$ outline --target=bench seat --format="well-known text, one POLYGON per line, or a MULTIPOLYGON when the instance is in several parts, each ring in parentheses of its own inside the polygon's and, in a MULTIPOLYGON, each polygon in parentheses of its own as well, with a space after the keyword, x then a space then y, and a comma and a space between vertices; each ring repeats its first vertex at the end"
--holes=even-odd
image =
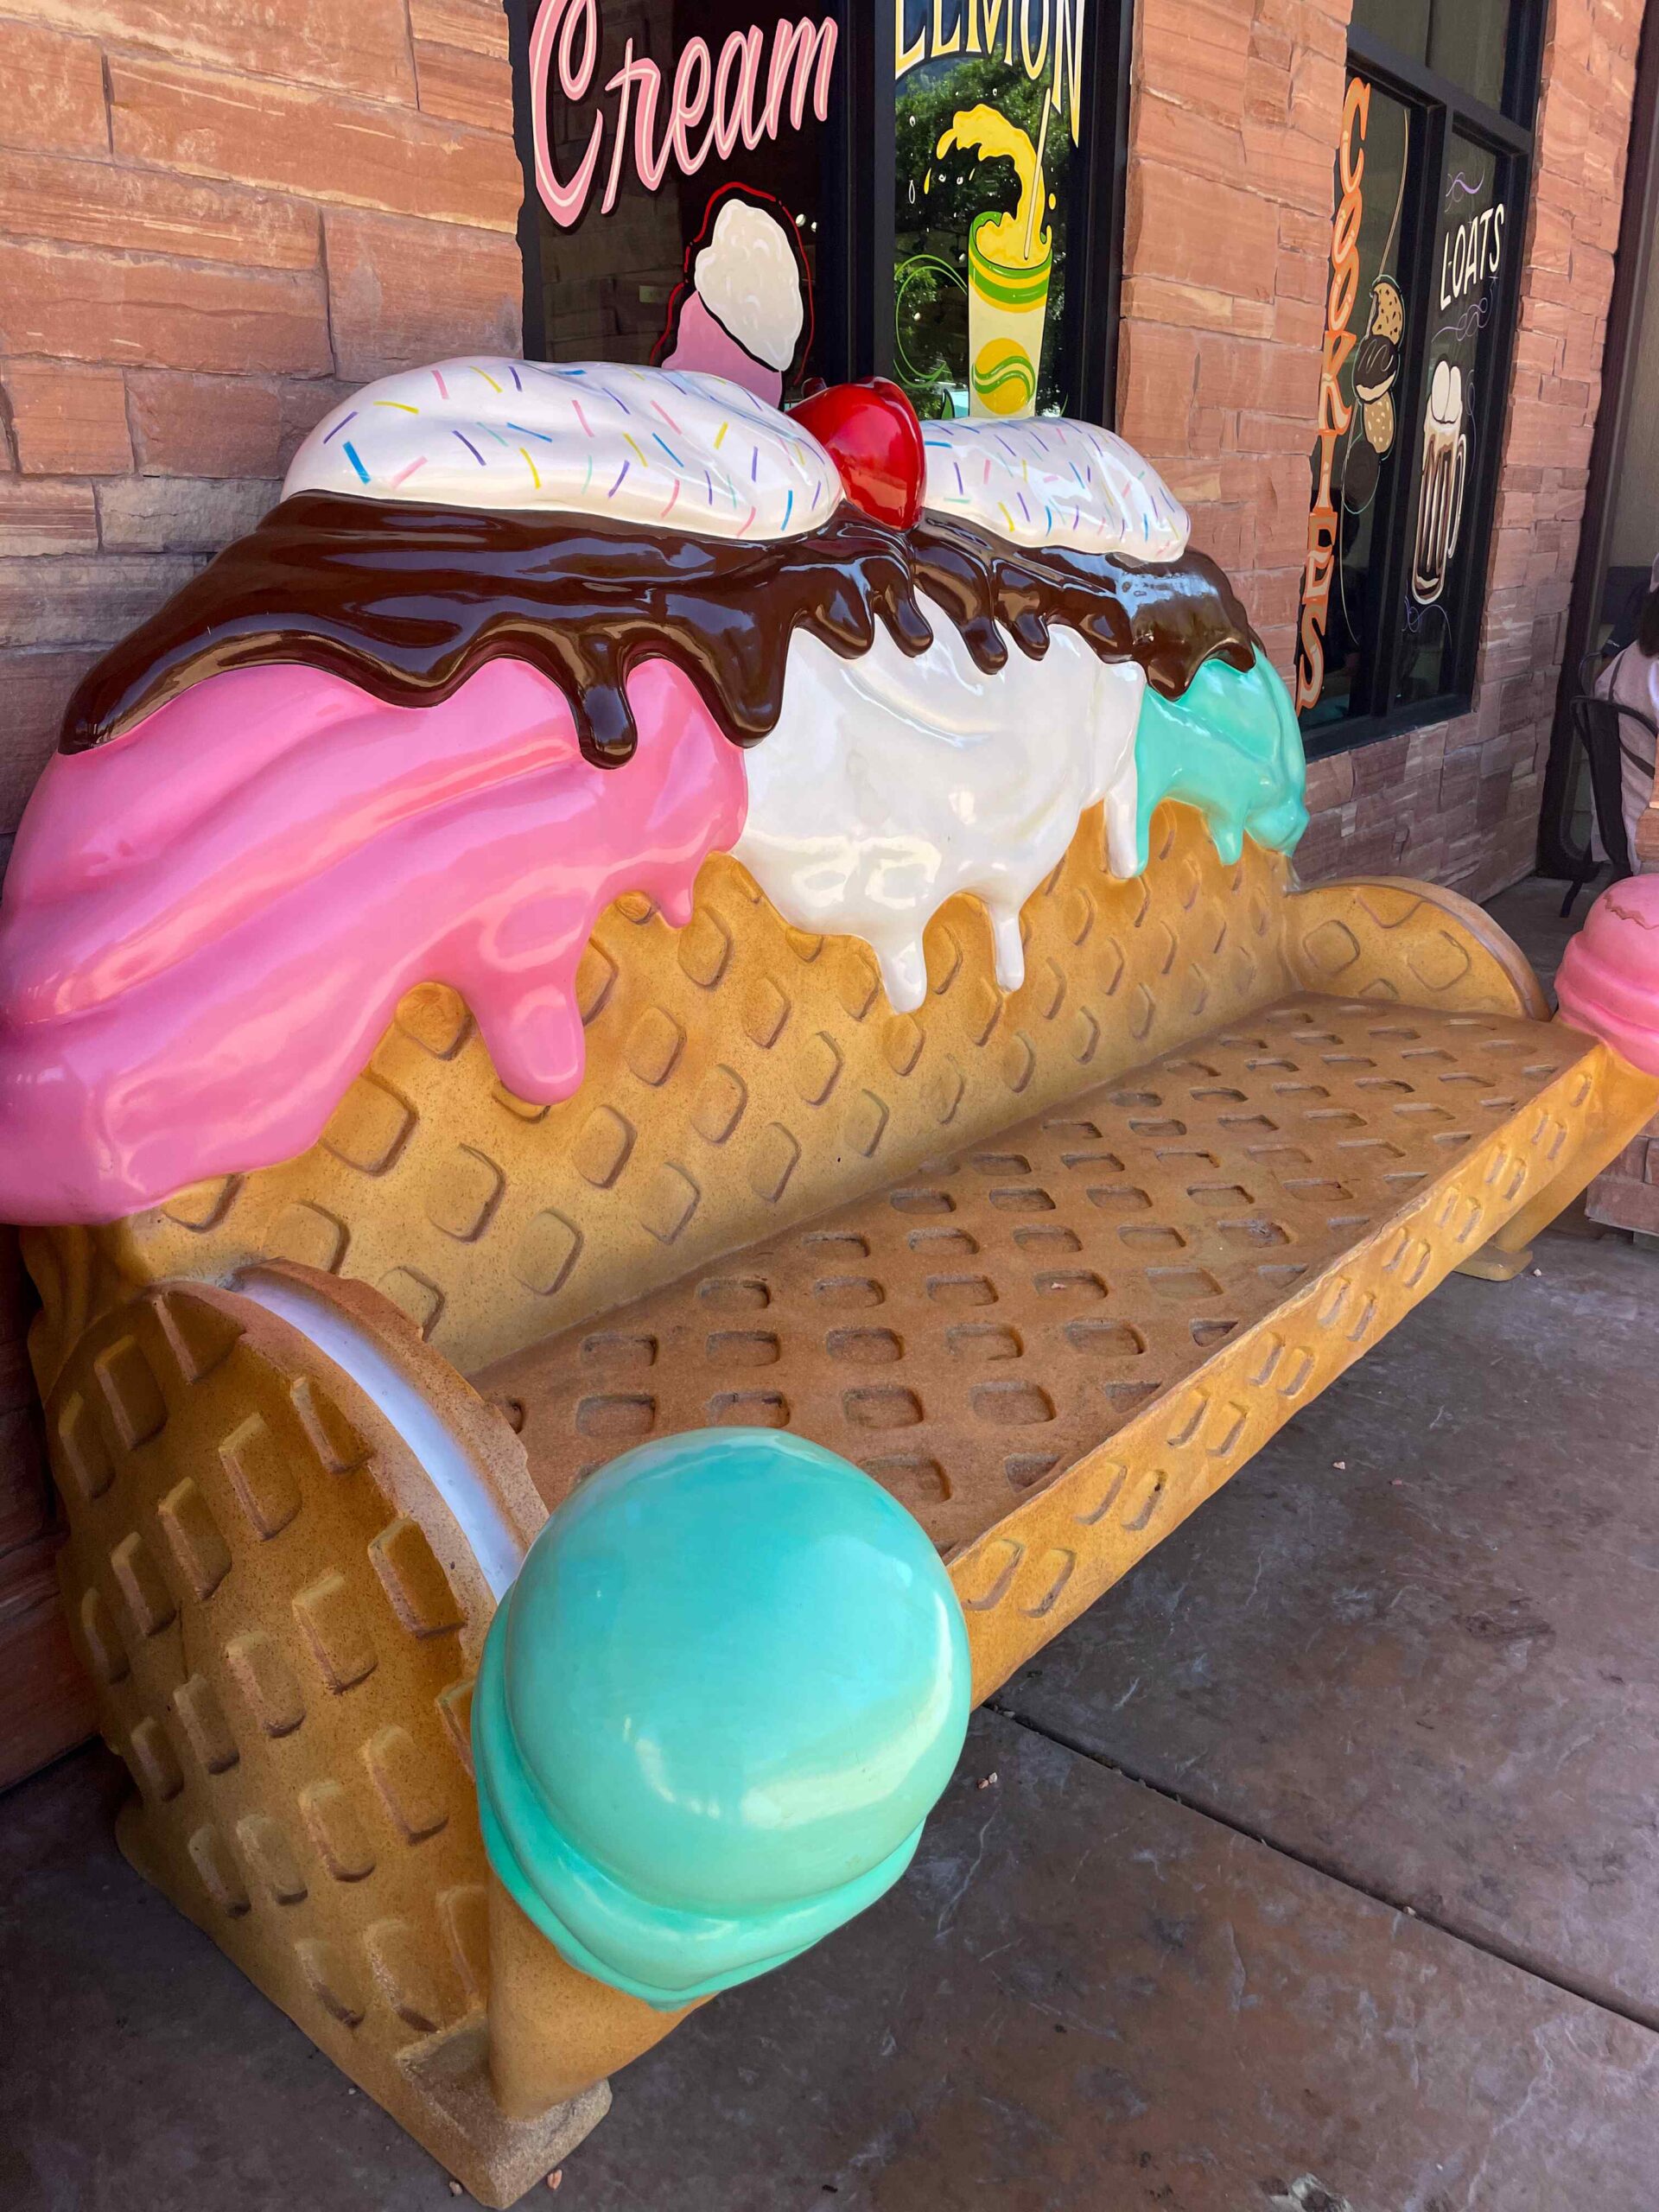
POLYGON ((913 1510, 946 1556, 970 1627, 976 1694, 985 1695, 1213 1491, 1287 1420, 1551 1183, 1581 1138, 1605 1048, 1562 1026, 1302 995, 1287 997, 893 1185, 497 1363, 474 1380, 519 1427, 533 1481, 548 1506, 630 1443, 715 1423, 785 1426, 860 1464, 913 1510))

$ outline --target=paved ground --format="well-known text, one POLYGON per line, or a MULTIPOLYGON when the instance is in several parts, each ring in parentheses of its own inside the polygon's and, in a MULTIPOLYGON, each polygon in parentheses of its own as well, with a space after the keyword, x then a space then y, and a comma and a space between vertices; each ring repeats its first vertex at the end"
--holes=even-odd
MULTIPOLYGON (((1659 1255, 1569 1224, 1540 1245, 1539 1274, 1503 1287, 1453 1280, 982 1713, 912 1875, 872 1914, 782 1974, 720 2000, 618 2081, 614 2113, 565 2169, 561 2212, 785 2212, 825 2204, 912 2212, 1157 2207, 1205 2212, 1650 2212, 1659 2202, 1659 1673, 1652 1623, 1659 1552, 1659 1367, 1651 1348, 1659 1255)), ((103 1754, 82 1753, 0 1804, 0 2195, 8 2212, 254 2212, 449 2205, 446 2179, 119 1861, 108 1834, 120 1777, 103 1754)), ((1548 965, 1555 893, 1543 886, 1499 905, 1548 965)))

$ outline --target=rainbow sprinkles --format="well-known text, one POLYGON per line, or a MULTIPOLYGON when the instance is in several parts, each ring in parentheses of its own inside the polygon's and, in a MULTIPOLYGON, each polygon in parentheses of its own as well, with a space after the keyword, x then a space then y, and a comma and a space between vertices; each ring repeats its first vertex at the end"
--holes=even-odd
POLYGON ((604 365, 547 366, 498 359, 462 359, 397 374, 372 385, 324 419, 303 442, 289 472, 283 495, 318 491, 497 511, 533 510, 588 514, 644 524, 667 524, 710 537, 770 540, 804 536, 826 524, 842 497, 834 464, 811 435, 734 382, 703 373, 604 365))
POLYGON ((971 418, 923 426, 927 467, 925 501, 929 508, 964 518, 1027 548, 1055 546, 1131 554, 1147 562, 1174 561, 1186 550, 1190 531, 1186 513, 1153 469, 1124 441, 1102 428, 1060 417, 1012 422, 971 418))

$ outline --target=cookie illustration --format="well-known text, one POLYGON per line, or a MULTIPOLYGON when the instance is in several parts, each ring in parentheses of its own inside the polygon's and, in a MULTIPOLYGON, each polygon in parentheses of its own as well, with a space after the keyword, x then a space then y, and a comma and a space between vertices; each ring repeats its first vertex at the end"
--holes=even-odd
POLYGON ((1398 353, 1395 341, 1373 330, 1361 340, 1354 354, 1353 386, 1356 396, 1365 404, 1381 399, 1391 388, 1398 372, 1398 353))
POLYGON ((1376 488, 1379 473, 1379 454, 1366 437, 1354 439, 1347 448, 1343 472, 1343 495, 1345 506, 1357 513, 1370 505, 1376 488))
POLYGON ((1385 276, 1378 279, 1373 286, 1371 308, 1368 330, 1397 346, 1403 334, 1404 313, 1402 296, 1392 279, 1385 276))

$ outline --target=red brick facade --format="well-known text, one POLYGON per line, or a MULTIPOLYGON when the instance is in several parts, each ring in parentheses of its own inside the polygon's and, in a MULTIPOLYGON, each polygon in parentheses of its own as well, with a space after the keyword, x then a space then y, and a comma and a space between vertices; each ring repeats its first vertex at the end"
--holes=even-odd
POLYGON ((1144 0, 1137 6, 1118 415, 1124 435, 1157 464, 1193 514, 1195 539, 1232 574, 1276 664, 1290 673, 1307 521, 1309 466, 1325 315, 1334 151, 1344 95, 1347 8, 1307 0, 1144 0))
POLYGON ((1586 1196, 1586 1209, 1592 1221, 1659 1239, 1659 1122, 1649 1125, 1592 1184, 1586 1196))
MULTIPOLYGON (((515 347, 519 332, 518 196, 503 20, 493 0, 8 0, 0 33, 0 861, 79 673, 271 502, 298 440, 351 383, 455 350, 515 347)), ((1137 0, 1120 414, 1126 434, 1160 466, 1194 513, 1196 539, 1235 575, 1277 663, 1289 674, 1302 558, 1349 0, 1137 0)), ((1414 873, 1484 894, 1529 867, 1596 405, 1643 0, 1552 0, 1517 345, 1476 700, 1469 716, 1316 766, 1303 873, 1414 873)), ((10 1274, 0 1294, 0 1660, 14 1684, 10 1731, 0 1725, 0 1779, 70 1738, 85 1720, 50 1599, 48 1514, 10 1274)))
POLYGON ((130 0, 9 0, 0 46, 9 92, 0 120, 0 679, 8 707, 0 748, 0 840, 13 830, 69 690, 90 661, 270 503, 292 448, 347 384, 461 347, 517 346, 519 275, 513 232, 519 198, 503 16, 494 0, 277 0, 255 10, 222 0, 175 10, 130 0))

